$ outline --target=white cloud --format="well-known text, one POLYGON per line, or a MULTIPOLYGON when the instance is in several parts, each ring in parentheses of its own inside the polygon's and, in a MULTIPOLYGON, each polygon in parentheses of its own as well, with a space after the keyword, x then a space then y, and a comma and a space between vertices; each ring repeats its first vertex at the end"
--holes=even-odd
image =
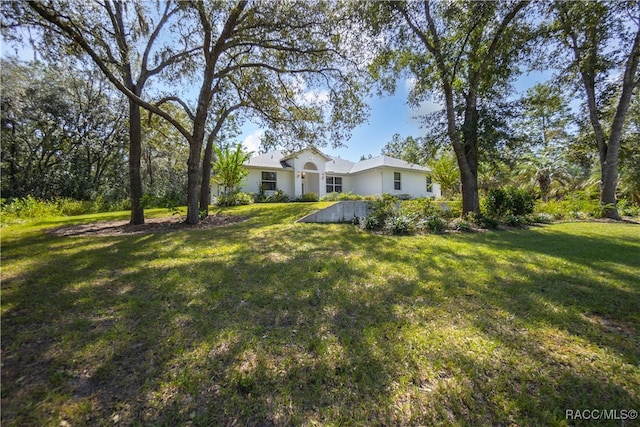
POLYGON ((329 103, 329 90, 312 90, 304 93, 303 98, 306 104, 320 103, 329 103))
POLYGON ((258 129, 245 137, 242 144, 245 151, 252 152, 256 155, 259 151, 261 142, 261 139, 265 132, 266 131, 262 129, 258 129))
POLYGON ((415 77, 408 77, 410 78, 405 78, 404 82, 406 91, 409 92, 415 87, 417 80, 415 77))

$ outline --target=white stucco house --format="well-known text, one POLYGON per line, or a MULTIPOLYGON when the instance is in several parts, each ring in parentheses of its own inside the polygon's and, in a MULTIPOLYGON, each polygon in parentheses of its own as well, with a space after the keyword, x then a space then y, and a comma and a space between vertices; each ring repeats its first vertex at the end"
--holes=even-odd
MULTIPOLYGON (((307 148, 288 155, 281 151, 275 151, 252 157, 244 164, 249 173, 242 188, 243 192, 258 193, 262 187, 267 195, 272 194, 277 190, 281 190, 293 199, 310 192, 316 193, 321 198, 330 192, 350 192, 364 196, 379 195, 386 193, 394 195, 409 195, 413 198, 424 197, 439 197, 441 193, 439 184, 432 182, 429 168, 387 156, 380 156, 355 163, 338 157, 331 157, 314 148, 307 148)), ((213 193, 218 194, 219 189, 213 187, 213 193)))

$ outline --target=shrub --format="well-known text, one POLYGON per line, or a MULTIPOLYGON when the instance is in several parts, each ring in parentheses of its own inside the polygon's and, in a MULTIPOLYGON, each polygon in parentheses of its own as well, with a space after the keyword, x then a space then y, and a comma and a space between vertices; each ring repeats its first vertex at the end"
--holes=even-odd
POLYGON ((458 199, 459 200, 439 201, 438 203, 441 214, 442 217, 452 219, 461 217, 462 213, 462 202, 458 199))
POLYGON ((267 196, 266 201, 272 203, 282 203, 289 202, 290 199, 288 195, 282 191, 283 190, 277 189, 274 194, 270 196, 267 196))
POLYGON ((580 191, 576 191, 563 200, 552 200, 545 202, 539 202, 535 209, 539 213, 547 213, 553 215, 555 219, 586 219, 592 217, 597 217, 601 215, 601 208, 599 200, 588 192, 580 191))
POLYGON ((2 215, 2 222, 5 223, 22 220, 29 220, 61 215, 60 207, 54 202, 46 201, 37 199, 30 195, 26 196, 28 197, 9 200, 7 203, 6 199, 1 205, 2 215))
POLYGON ((521 190, 513 188, 499 188, 495 189, 490 189, 484 201, 484 209, 487 215, 499 218, 503 218, 509 215, 521 216, 533 213, 534 207, 534 200, 533 195, 525 190, 521 190))
POLYGON ((394 214, 386 218, 384 225, 385 232, 396 235, 401 234, 407 234, 413 231, 414 226, 410 218, 405 215, 399 214, 394 214))
POLYGON ((434 215, 423 219, 419 221, 417 225, 418 229, 422 230, 429 233, 441 233, 445 231, 447 227, 447 222, 442 218, 436 215, 434 215))
POLYGON ((530 223, 547 224, 549 224, 553 222, 554 218, 554 216, 550 214, 546 213, 538 213, 536 214, 530 215, 529 220, 530 223))
POLYGON ((322 197, 322 201, 344 201, 359 200, 363 200, 364 197, 354 193, 350 192, 345 193, 341 192, 331 192, 322 197))
POLYGON ((415 218, 422 218, 435 215, 441 214, 440 209, 435 205, 431 199, 426 198, 413 199, 415 200, 406 201, 401 204, 401 209, 402 213, 408 216, 415 218))
POLYGON ((449 223, 449 228, 453 230, 463 232, 467 232, 471 231, 472 227, 472 223, 462 218, 458 218, 453 220, 449 223))
POLYGON ((253 203, 254 201, 253 195, 249 193, 238 192, 230 194, 218 196, 215 201, 215 205, 220 206, 231 206, 248 205, 253 203))
POLYGON ((524 216, 511 214, 507 214, 504 218, 504 223, 509 226, 516 227, 520 227, 527 224, 527 221, 524 216))
POLYGON ((304 193, 299 199, 299 201, 306 202, 317 202, 319 199, 318 194, 314 192, 310 192, 308 193, 304 193))
POLYGON ((625 199, 618 201, 617 207, 620 215, 625 216, 629 216, 636 217, 640 216, 640 206, 637 205, 625 199))
POLYGON ((361 228, 367 230, 377 230, 381 228, 378 220, 375 216, 367 215, 367 216, 359 218, 358 222, 361 228))
POLYGON ((465 219, 470 222, 482 228, 493 229, 497 228, 499 221, 495 218, 480 214, 475 213, 471 212, 466 215, 465 219))

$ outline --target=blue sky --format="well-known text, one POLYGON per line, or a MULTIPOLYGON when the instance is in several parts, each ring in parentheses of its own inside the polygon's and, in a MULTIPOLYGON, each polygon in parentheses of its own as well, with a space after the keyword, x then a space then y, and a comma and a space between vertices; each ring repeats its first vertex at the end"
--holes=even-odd
MULTIPOLYGON (((344 143, 345 147, 335 149, 329 146, 319 148, 326 154, 357 162, 364 155, 380 155, 382 149, 392 138, 396 132, 403 138, 409 136, 418 137, 423 135, 423 131, 414 116, 441 109, 437 104, 430 102, 423 103, 419 109, 411 109, 407 102, 407 98, 410 88, 409 82, 403 78, 403 82, 398 82, 395 95, 382 97, 374 96, 368 100, 370 107, 370 115, 368 120, 354 129, 351 138, 344 143)), ((516 92, 514 96, 519 97, 525 94, 527 89, 537 83, 543 83, 552 77, 552 70, 543 72, 524 73, 515 83, 516 92)), ((259 148, 259 138, 262 132, 259 126, 248 124, 242 128, 243 132, 239 139, 249 151, 257 152, 259 148)))

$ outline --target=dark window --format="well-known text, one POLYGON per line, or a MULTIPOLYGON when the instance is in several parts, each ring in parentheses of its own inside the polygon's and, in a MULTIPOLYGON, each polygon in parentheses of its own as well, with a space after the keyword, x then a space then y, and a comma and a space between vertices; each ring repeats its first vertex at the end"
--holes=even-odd
POLYGON ((327 176, 326 179, 326 191, 327 193, 336 192, 342 192, 342 177, 327 176))
POLYGON ((433 192, 433 187, 432 178, 429 176, 427 176, 426 179, 426 191, 429 192, 433 192))
POLYGON ((262 172, 262 177, 261 186, 264 191, 277 191, 276 172, 262 172))
POLYGON ((398 172, 394 172, 394 190, 401 190, 401 174, 398 172))

